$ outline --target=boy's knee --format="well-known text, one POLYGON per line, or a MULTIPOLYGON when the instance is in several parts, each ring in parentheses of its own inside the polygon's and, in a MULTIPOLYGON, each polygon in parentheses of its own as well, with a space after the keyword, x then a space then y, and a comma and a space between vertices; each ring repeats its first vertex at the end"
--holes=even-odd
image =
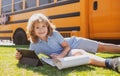
POLYGON ((88 53, 81 49, 73 49, 72 51, 71 49, 71 54, 74 56, 80 55, 84 55, 88 53))

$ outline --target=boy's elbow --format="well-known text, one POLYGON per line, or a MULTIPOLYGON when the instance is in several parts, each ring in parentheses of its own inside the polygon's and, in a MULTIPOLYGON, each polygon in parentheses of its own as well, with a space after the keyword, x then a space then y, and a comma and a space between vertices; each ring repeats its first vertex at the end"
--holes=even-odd
POLYGON ((70 46, 67 47, 69 51, 71 48, 70 46))

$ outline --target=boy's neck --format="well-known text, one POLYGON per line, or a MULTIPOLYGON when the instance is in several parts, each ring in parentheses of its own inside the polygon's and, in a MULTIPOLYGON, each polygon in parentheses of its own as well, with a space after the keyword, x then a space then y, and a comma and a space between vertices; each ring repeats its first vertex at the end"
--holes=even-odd
POLYGON ((40 38, 42 40, 47 42, 48 36, 40 38))

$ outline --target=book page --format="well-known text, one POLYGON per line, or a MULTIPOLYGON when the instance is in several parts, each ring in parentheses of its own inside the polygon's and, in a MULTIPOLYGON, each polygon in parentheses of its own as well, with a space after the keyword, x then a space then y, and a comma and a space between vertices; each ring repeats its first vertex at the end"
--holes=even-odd
POLYGON ((53 64, 53 59, 45 58, 41 58, 43 61, 52 66, 55 66, 54 62, 53 64))
POLYGON ((85 55, 80 55, 82 56, 73 56, 61 58, 53 59, 46 58, 42 58, 43 61, 52 66, 56 66, 58 69, 62 69, 76 66, 87 64, 89 63, 89 56, 85 55))
POLYGON ((79 56, 73 56, 62 58, 57 59, 53 60, 54 64, 56 65, 58 69, 64 69, 65 68, 77 66, 87 64, 89 63, 89 57, 85 55, 81 56, 83 55, 79 56))

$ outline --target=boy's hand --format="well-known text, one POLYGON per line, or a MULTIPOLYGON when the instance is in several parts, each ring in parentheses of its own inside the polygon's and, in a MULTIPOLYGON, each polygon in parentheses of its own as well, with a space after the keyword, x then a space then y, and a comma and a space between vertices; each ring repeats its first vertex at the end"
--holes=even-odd
POLYGON ((19 60, 21 60, 19 59, 23 56, 22 55, 21 53, 17 51, 15 55, 16 59, 19 60))
POLYGON ((51 54, 50 57, 52 57, 54 59, 59 58, 63 58, 63 56, 59 54, 51 54))

